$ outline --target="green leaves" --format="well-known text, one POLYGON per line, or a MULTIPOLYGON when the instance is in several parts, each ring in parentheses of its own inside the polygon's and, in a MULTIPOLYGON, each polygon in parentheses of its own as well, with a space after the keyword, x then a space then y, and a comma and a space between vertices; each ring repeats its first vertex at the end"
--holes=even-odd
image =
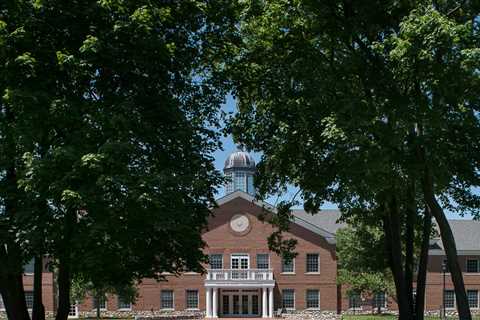
MULTIPOLYGON (((151 31, 152 27, 153 27, 153 16, 151 11, 148 6, 143 6, 141 7, 136 9, 134 13, 130 16, 130 20, 135 23, 138 27, 142 28, 146 31, 151 31)), ((169 10, 162 10, 162 15, 160 15, 164 18, 169 16, 169 10)))
POLYGON ((88 54, 92 54, 97 53, 99 45, 99 39, 96 37, 91 35, 87 35, 86 39, 84 40, 82 45, 79 49, 80 53, 88 54))
POLYGON ((18 180, 7 187, 0 182, 0 200, 13 193, 18 201, 18 212, 22 212, 22 219, 9 221, 9 227, 22 229, 22 239, 29 240, 27 256, 36 250, 71 263, 72 275, 80 274, 87 281, 98 287, 118 282, 127 283, 145 277, 158 277, 162 271, 178 272, 186 269, 201 271, 204 259, 201 235, 213 204, 216 188, 223 180, 215 169, 211 155, 219 146, 220 107, 227 91, 227 78, 213 72, 209 62, 223 53, 214 43, 233 30, 230 6, 218 1, 190 1, 153 3, 149 1, 90 0, 67 3, 55 1, 24 1, 9 12, 0 28, 0 66, 4 67, 0 82, 0 91, 3 97, 0 116, 0 171, 13 166, 18 180))
POLYGON ((35 76, 35 72, 36 60, 29 51, 24 53, 16 57, 14 61, 19 68, 24 74, 27 78, 35 76))

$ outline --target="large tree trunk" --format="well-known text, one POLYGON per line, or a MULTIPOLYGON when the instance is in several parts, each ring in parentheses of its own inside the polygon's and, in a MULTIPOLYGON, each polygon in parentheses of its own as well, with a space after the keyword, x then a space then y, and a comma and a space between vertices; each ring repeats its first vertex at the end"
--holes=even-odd
POLYGON ((414 313, 413 300, 413 289, 414 255, 414 242, 415 235, 414 231, 415 227, 415 219, 417 212, 416 202, 415 195, 415 186, 414 181, 411 181, 410 185, 407 191, 408 200, 406 212, 406 218, 405 222, 406 226, 405 237, 405 280, 407 295, 407 302, 409 307, 412 314, 414 313))
POLYGON ((20 272, 20 274, 10 274, 5 277, 0 278, 2 285, 0 288, 0 292, 2 295, 8 319, 21 320, 30 320, 30 318, 26 304, 24 291, 23 286, 23 276, 20 272))
MULTIPOLYGON (((5 308, 9 319, 20 320, 30 320, 25 298, 23 284, 22 251, 18 244, 12 241, 8 232, 2 228, 0 236, 0 291, 4 300, 5 308)), ((6 216, 10 217, 10 221, 14 221, 18 205, 19 192, 17 186, 17 176, 14 162, 12 159, 12 165, 7 169, 4 182, 7 188, 4 198, 5 207, 4 211, 6 216)), ((13 157, 15 154, 15 144, 11 140, 6 149, 13 157)), ((10 121, 14 121, 12 115, 7 108, 6 114, 10 121)))
POLYGON ((384 228, 387 244, 387 248, 389 264, 392 271, 396 289, 397 302, 399 311, 399 320, 412 320, 412 314, 411 309, 408 303, 407 290, 402 260, 402 249, 400 229, 400 223, 398 207, 394 196, 393 198, 386 207, 384 222, 384 228))
POLYGON ((423 181, 424 197, 432 215, 435 219, 439 227, 443 245, 447 258, 447 262, 448 266, 454 286, 458 312, 460 320, 471 320, 471 314, 465 289, 462 272, 459 264, 455 241, 451 228, 443 210, 436 199, 434 191, 433 179, 427 167, 425 170, 425 176, 423 181))
POLYGON ((417 277, 417 285, 415 307, 415 320, 423 320, 424 318, 425 297, 426 281, 427 270, 428 262, 428 252, 430 243, 431 227, 431 216, 427 207, 425 210, 422 232, 422 238, 421 249, 418 272, 417 277))
POLYGON ((34 264, 34 292, 33 303, 32 316, 32 320, 45 320, 45 310, 42 299, 42 288, 43 266, 43 259, 41 255, 35 257, 34 264))
POLYGON ((64 258, 60 258, 59 262, 58 273, 58 281, 57 279, 58 287, 58 307, 56 316, 55 320, 67 320, 70 309, 70 296, 71 278, 70 271, 69 260, 64 258))
POLYGON ((68 208, 65 213, 64 221, 63 240, 64 240, 59 249, 58 284, 58 308, 55 320, 67 320, 70 309, 70 304, 71 282, 72 278, 70 246, 72 239, 74 229, 74 225, 76 217, 76 211, 72 208, 68 208))

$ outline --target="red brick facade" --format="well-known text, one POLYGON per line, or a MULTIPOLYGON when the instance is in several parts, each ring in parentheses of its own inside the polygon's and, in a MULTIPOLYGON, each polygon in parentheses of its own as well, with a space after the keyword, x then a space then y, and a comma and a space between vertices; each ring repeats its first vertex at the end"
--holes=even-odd
MULTIPOLYGON (((262 213, 263 209, 257 204, 237 195, 214 210, 214 215, 209 221, 208 228, 202 236, 207 245, 205 254, 221 254, 223 258, 223 270, 232 268, 230 258, 232 254, 249 254, 249 268, 254 269, 257 265, 257 254, 269 254, 269 268, 273 269, 274 289, 274 311, 282 307, 282 290, 291 289, 294 293, 294 309, 299 310, 307 309, 306 300, 307 290, 319 290, 319 309, 325 311, 347 311, 349 307, 349 300, 345 293, 345 288, 339 288, 336 283, 337 265, 334 244, 328 242, 323 236, 296 223, 292 223, 289 232, 284 236, 294 238, 298 241, 296 248, 298 255, 295 260, 293 273, 282 273, 282 258, 268 250, 267 238, 273 231, 272 226, 259 220, 258 216, 262 213), (231 218, 240 214, 246 216, 249 222, 249 228, 240 234, 233 231, 230 225, 231 218), (319 272, 307 273, 307 254, 319 254, 319 272)), ((206 275, 188 273, 178 277, 166 275, 166 281, 157 282, 151 279, 146 279, 140 284, 138 301, 132 306, 132 311, 161 311, 161 290, 173 290, 173 309, 178 312, 187 309, 187 290, 196 290, 198 294, 198 311, 206 310, 206 292, 205 283, 206 275)), ((440 310, 442 303, 443 280, 441 268, 443 256, 430 256, 428 270, 426 296, 426 310, 440 310)), ((44 303, 48 311, 54 310, 53 273, 44 273, 44 303)), ((465 273, 464 277, 467 290, 480 290, 480 273, 465 273)), ((117 296, 109 296, 106 303, 106 310, 113 311, 119 309, 117 296)), ((91 299, 87 299, 77 308, 81 312, 92 311, 94 307, 91 299)), ((24 280, 26 291, 32 291, 33 276, 25 275, 24 280)), ((388 298, 387 309, 396 309, 395 300, 388 298)), ((219 288, 217 306, 221 307, 223 290, 219 288)), ((467 257, 463 256, 459 260, 465 271, 467 257)), ((454 288, 447 273, 446 288, 454 288)), ((257 295, 261 302, 262 290, 258 288, 257 295)))

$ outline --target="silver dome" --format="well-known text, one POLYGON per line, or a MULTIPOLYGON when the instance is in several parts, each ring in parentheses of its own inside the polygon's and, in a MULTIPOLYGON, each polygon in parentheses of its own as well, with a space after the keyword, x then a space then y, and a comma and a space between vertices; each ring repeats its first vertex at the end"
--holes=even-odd
POLYGON ((230 154, 225 161, 224 170, 227 170, 236 168, 240 168, 250 170, 255 170, 255 162, 253 158, 247 152, 243 151, 237 151, 230 154))

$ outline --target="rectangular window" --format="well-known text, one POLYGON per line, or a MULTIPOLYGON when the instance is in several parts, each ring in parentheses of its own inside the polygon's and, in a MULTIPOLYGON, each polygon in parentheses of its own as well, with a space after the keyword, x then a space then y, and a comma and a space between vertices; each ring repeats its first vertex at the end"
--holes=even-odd
POLYGON ((455 307, 455 295, 453 290, 445 290, 444 293, 444 304, 445 308, 452 309, 456 308, 455 307))
POLYGON ((68 317, 71 318, 77 318, 78 316, 78 311, 77 304, 75 303, 73 304, 71 304, 70 307, 68 317))
POLYGON ((479 260, 473 259, 467 259, 466 264, 466 272, 469 273, 478 273, 479 271, 479 260))
POLYGON ((306 272, 309 273, 318 273, 319 271, 319 254, 307 254, 306 259, 306 272))
POLYGON ((209 260, 210 268, 213 269, 223 269, 223 255, 221 254, 213 254, 209 255, 209 260))
POLYGON ((27 306, 28 309, 32 309, 33 307, 33 291, 25 291, 25 298, 27 306))
POLYGON ((385 308, 386 306, 386 296, 384 292, 378 292, 380 293, 375 293, 373 298, 373 302, 372 304, 374 308, 385 308))
POLYGON ((34 272, 34 259, 31 259, 27 264, 23 266, 24 273, 27 274, 33 274, 34 272))
POLYGON ((470 309, 471 308, 478 308, 478 290, 467 290, 467 296, 470 309))
POLYGON ((186 293, 186 308, 189 309, 198 309, 199 299, 198 294, 198 290, 187 290, 186 293))
POLYGON ((283 308, 288 309, 295 309, 295 294, 293 289, 286 289, 282 290, 282 304, 283 308))
POLYGON ((312 309, 319 309, 319 290, 313 289, 308 289, 306 293, 306 302, 307 308, 312 309))
POLYGON ((295 271, 295 259, 293 258, 288 262, 284 259, 282 259, 282 273, 294 273, 295 271))
POLYGON ((235 190, 234 191, 240 190, 242 191, 246 191, 246 177, 244 172, 235 172, 235 182, 234 180, 235 186, 235 190))
POLYGON ((99 308, 103 310, 106 310, 106 301, 105 297, 100 297, 100 299, 99 299, 96 297, 94 297, 93 300, 93 308, 96 309, 99 304, 99 308))
POLYGON ((234 190, 234 188, 233 173, 231 172, 227 173, 225 175, 227 181, 226 188, 226 194, 232 193, 234 190))
POLYGON ((257 269, 269 269, 269 255, 267 254, 257 254, 256 261, 257 259, 257 269))
POLYGON ((349 296, 349 308, 352 309, 360 309, 361 307, 361 298, 359 293, 357 292, 351 292, 349 296))
POLYGON ((121 296, 118 296, 118 309, 122 309, 129 310, 131 309, 131 302, 127 299, 121 296))
POLYGON ((162 290, 161 293, 161 309, 174 309, 174 301, 173 290, 162 290))

